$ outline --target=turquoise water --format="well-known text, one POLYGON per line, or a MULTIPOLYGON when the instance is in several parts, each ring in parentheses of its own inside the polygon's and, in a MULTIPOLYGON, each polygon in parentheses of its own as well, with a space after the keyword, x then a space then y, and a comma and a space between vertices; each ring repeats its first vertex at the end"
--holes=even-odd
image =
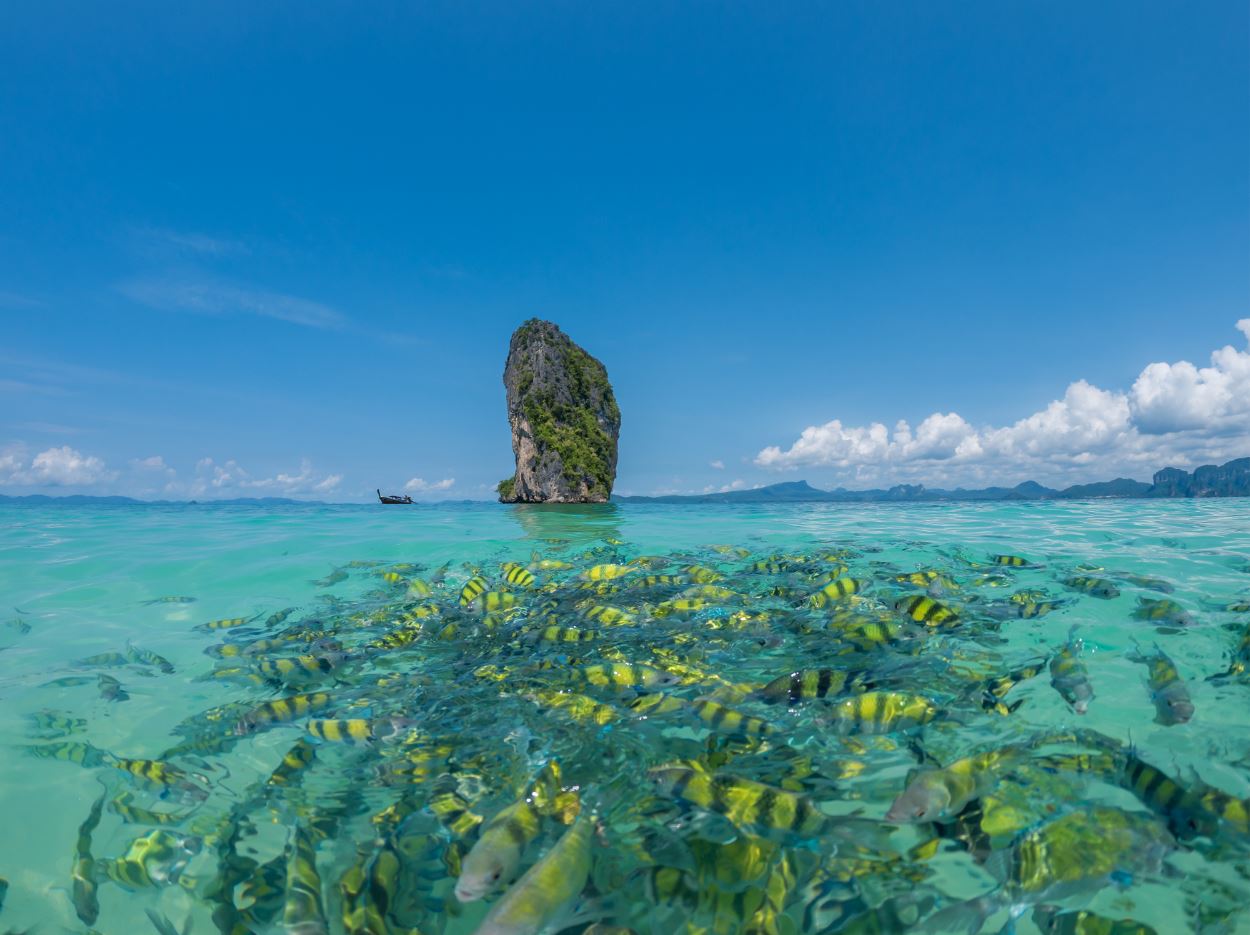
MULTIPOLYGON (((1228 669, 1250 615, 1229 608, 1250 599, 1250 500, 926 505, 499 507, 0 507, 0 743, 4 748, 0 875, 9 881, 0 928, 82 931, 70 885, 80 828, 102 793, 105 807, 87 847, 99 878, 97 932, 152 931, 145 909, 209 932, 222 865, 279 868, 296 825, 314 845, 329 931, 343 931, 340 880, 355 864, 376 869, 380 849, 398 855, 396 877, 381 889, 387 919, 361 931, 473 932, 496 897, 461 906, 452 893, 457 855, 470 850, 482 827, 434 813, 450 800, 487 819, 528 792, 546 763, 559 762, 566 811, 543 815, 517 869, 532 866, 564 831, 570 794, 600 821, 589 850, 589 881, 573 901, 586 917, 647 931, 850 931, 895 908, 904 928, 929 910, 1002 889, 1016 838, 1094 805, 1117 809, 1168 841, 1155 861, 1134 845, 1063 890, 1014 893, 1019 932, 1037 931, 1030 905, 1041 901, 1149 922, 1159 931, 1248 931, 1250 827, 1228 817, 1187 836, 1176 816, 1132 793, 1123 775, 1127 747, 1107 756, 1116 765, 1079 772, 1054 758, 1123 743, 1186 789, 1250 797, 1250 685, 1243 678, 1207 679, 1228 669), (925 851, 936 825, 883 821, 913 771, 1004 748, 1015 751, 983 780, 977 799, 996 808, 990 859, 950 832, 925 851), (650 771, 682 760, 699 770, 801 793, 824 817, 818 829, 782 834, 762 818, 673 789, 650 771), (1080 717, 1040 673, 1004 695, 1003 713, 982 707, 982 682, 1062 649, 1074 625, 1095 697, 1080 717), (925 695, 938 713, 931 722, 870 735, 838 717, 839 705, 866 689, 925 695), (156 826, 123 820, 126 805, 178 815, 165 831, 184 836, 182 860, 151 858, 148 879, 125 887, 103 869, 156 826), (1195 711, 1188 723, 1160 724, 1135 649, 1157 645, 1177 666, 1195 711), (580 683, 574 666, 607 662, 649 664, 664 674, 674 711, 641 716, 652 690, 580 683), (759 687, 794 670, 825 667, 853 675, 840 697, 768 704, 759 687), (302 691, 329 695, 315 714, 240 731, 258 705, 302 691), (334 744, 306 732, 308 717, 371 718, 375 740, 334 744), (712 699, 773 728, 757 739, 699 718, 695 700, 712 699), (460 604, 461 588, 475 571, 516 603, 494 614, 460 604), (927 594, 959 617, 949 628, 912 621, 898 602, 927 594), (581 719, 541 698, 573 690, 606 706, 605 723, 581 719), (265 781, 301 738, 315 748, 316 761, 279 787, 265 781), (118 758, 161 759, 183 776, 162 786, 119 768, 118 758), (842 564, 861 592, 814 608, 808 600, 842 564), (675 603, 698 582, 643 584, 646 575, 714 575, 704 606, 675 603), (557 645, 536 640, 539 622, 599 631, 595 642, 557 645), (329 671, 261 674, 261 663, 306 653, 329 671), (1139 619, 1140 600, 1174 600, 1189 616, 1179 620, 1139 619), (283 647, 221 658, 205 650, 278 637, 283 647), (1102 578, 1119 591, 1106 599, 1063 584, 1070 577, 1102 578), (628 570, 595 593, 586 569, 612 562, 628 570), (504 582, 503 562, 534 567, 532 587, 504 582), (403 646, 372 646, 418 608, 403 646), (923 568, 939 573, 935 584, 915 588, 897 577, 923 568), (887 645, 869 644, 856 626, 892 627, 887 645), (993 554, 1021 555, 1038 568, 993 567, 993 554), (1017 613, 1028 601, 1062 605, 1031 619, 1017 613), (610 606, 626 618, 588 620, 588 606, 610 606), (243 617, 245 626, 210 632, 206 622, 243 617), (233 847, 222 831, 231 817, 242 831, 233 847), (535 559, 564 560, 571 568, 543 570, 535 559), (427 597, 406 590, 416 580, 432 585, 427 597), (1105 740, 1060 735, 1080 727, 1105 740), (684 882, 665 890, 665 866, 684 882)), ((225 899, 243 913, 243 931, 279 931, 300 921, 259 907, 233 882, 225 899)), ((1056 836, 1051 851, 1112 852, 1122 838, 1056 836)), ((1008 916, 1000 909, 985 928, 997 932, 1008 916)))

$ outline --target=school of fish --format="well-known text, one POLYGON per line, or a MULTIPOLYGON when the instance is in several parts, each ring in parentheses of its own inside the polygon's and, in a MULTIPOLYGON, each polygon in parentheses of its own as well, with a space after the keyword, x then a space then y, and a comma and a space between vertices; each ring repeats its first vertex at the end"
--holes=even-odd
MULTIPOLYGON (((587 546, 552 540, 541 553, 442 566, 354 561, 327 574, 314 604, 195 621, 205 660, 194 672, 132 643, 85 658, 47 685, 97 693, 111 711, 135 704, 139 676, 231 685, 231 700, 185 718, 160 749, 116 750, 97 745, 83 712, 47 708, 30 715, 25 753, 95 773, 101 791, 65 849, 64 899, 87 932, 117 932, 100 900, 113 887, 142 902, 154 931, 318 935, 540 935, 691 935, 1018 931, 1125 935, 1167 931, 1132 910, 1135 888, 1168 883, 1191 932, 1244 932, 1250 897, 1250 800, 1132 742, 1086 726, 1096 705, 1120 703, 1100 690, 1100 662, 1081 630, 1085 601, 1123 601, 1141 699, 1154 708, 1154 728, 1181 731, 1204 715, 1186 686, 1206 678, 1224 704, 1245 706, 1250 678, 1250 599, 1217 607, 1191 607, 1171 597, 1173 582, 1043 556, 949 552, 939 564, 904 568, 844 542, 789 555, 724 545, 644 556, 611 537, 587 546), (1207 672, 1182 671, 1168 651, 1202 620, 1228 629, 1228 658, 1207 672), (1066 635, 1022 656, 1005 648, 1004 634, 1041 625, 1061 619, 1066 635), (1031 708, 1063 704, 1063 722, 1032 720, 1031 708), (102 849, 121 827, 126 846, 102 849)), ((175 594, 146 603, 198 607, 209 601, 175 594)))

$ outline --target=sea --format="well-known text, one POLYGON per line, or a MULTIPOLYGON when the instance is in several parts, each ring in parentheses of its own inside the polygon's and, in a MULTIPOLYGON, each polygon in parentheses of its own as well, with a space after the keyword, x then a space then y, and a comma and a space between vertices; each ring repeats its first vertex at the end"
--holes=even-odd
POLYGON ((937 931, 1250 932, 1250 673, 1250 499, 890 504, 676 505, 0 505, 0 932, 408 932, 767 933, 937 931), (499 868, 480 893, 460 878, 484 861, 499 868), (940 791, 904 808, 894 804, 914 784, 940 791))

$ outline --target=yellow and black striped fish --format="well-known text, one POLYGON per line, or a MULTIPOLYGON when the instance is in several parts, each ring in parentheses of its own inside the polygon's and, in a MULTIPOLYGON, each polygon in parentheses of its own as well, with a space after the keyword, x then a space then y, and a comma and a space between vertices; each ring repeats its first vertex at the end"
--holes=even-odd
POLYGON ((475 576, 465 583, 460 593, 459 598, 460 605, 466 607, 470 604, 481 594, 487 591, 488 587, 488 583, 485 578, 479 576, 475 576))
POLYGON ((313 763, 316 758, 316 747, 301 737, 295 743, 284 755, 282 760, 271 774, 266 782, 267 786, 287 786, 293 784, 298 776, 313 763))
POLYGON ((105 796, 102 794, 93 804, 84 822, 79 826, 75 850, 75 856, 71 874, 72 884, 72 899, 78 919, 88 926, 93 926, 98 918, 100 908, 97 894, 95 861, 91 853, 91 837, 101 818, 105 796))
POLYGON ((528 589, 533 587, 536 582, 535 576, 525 568, 519 565, 515 565, 507 570, 504 575, 504 580, 509 584, 519 588, 528 589))
POLYGON ((287 851, 286 895, 283 910, 283 922, 287 932, 302 935, 316 935, 329 931, 322 904, 321 881, 317 868, 315 848, 307 828, 302 824, 297 824, 293 829, 287 851))
POLYGON ((236 734, 247 734, 276 723, 284 723, 325 708, 332 702, 332 696, 324 691, 299 694, 261 704, 243 715, 236 724, 236 734))
POLYGON ((959 625, 960 618, 957 612, 930 597, 922 595, 912 595, 901 599, 894 604, 895 610, 915 621, 936 629, 950 629, 959 625))
POLYGON ((856 673, 832 669, 806 669, 795 671, 772 680, 756 693, 760 700, 770 704, 784 702, 794 706, 802 702, 839 694, 847 685, 849 679, 853 681, 859 677, 856 673))
POLYGON ((760 718, 745 714, 708 699, 697 699, 690 704, 700 720, 711 730, 734 737, 749 738, 757 738, 765 736, 774 730, 772 725, 760 718))
POLYGON ((811 606, 817 608, 823 608, 835 602, 859 593, 866 589, 870 584, 868 580, 844 576, 829 583, 811 595, 808 600, 811 606))
POLYGON ((1022 698, 1008 705, 1004 702, 1004 698, 1015 686, 1040 674, 1047 666, 1050 658, 1043 658, 1011 671, 1003 676, 992 677, 981 684, 981 705, 984 710, 1006 715, 1014 712, 1024 703, 1022 698))
POLYGON ((929 723, 939 714, 938 708, 931 700, 922 696, 898 692, 871 691, 847 698, 835 704, 830 712, 830 720, 841 733, 875 735, 907 730, 929 723))
POLYGON ((815 837, 825 833, 830 821, 807 796, 775 788, 742 777, 721 773, 713 773, 682 766, 667 766, 650 770, 651 779, 660 793, 725 816, 735 826, 761 835, 786 839, 815 837))

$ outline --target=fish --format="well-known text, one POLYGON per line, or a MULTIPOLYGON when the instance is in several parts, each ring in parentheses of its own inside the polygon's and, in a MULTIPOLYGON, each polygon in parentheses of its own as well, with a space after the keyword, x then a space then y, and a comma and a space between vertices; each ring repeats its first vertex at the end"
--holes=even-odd
POLYGON ((188 814, 147 809, 137 805, 133 793, 124 791, 115 796, 109 803, 109 810, 118 815, 128 824, 145 824, 162 826, 179 824, 186 820, 188 814))
MULTIPOLYGON (((453 894, 462 903, 472 903, 485 897, 501 886, 512 882, 519 867, 524 850, 540 833, 544 807, 551 808, 560 793, 548 790, 541 792, 536 788, 483 823, 476 841, 461 861, 460 873, 453 894)), ((558 784, 558 766, 553 782, 558 784)))
POLYGON ((36 757, 44 759, 53 759, 75 763, 88 769, 105 765, 109 762, 110 754, 87 742, 75 741, 62 741, 58 742, 27 746, 25 750, 36 757))
POLYGON ((1190 627, 1196 625, 1196 619, 1178 603, 1169 599, 1155 599, 1139 597, 1137 605, 1132 614, 1134 619, 1146 621, 1161 625, 1183 627, 1190 627))
POLYGON ((1158 935, 1156 929, 1144 923, 1129 919, 1113 919, 1085 910, 1063 910, 1056 906, 1038 905, 1033 908, 1032 921, 1044 935, 1158 935))
POLYGON ((831 826, 831 820, 805 795, 772 787, 747 778, 722 772, 713 773, 685 766, 664 766, 651 769, 649 775, 656 789, 660 794, 680 800, 723 816, 739 829, 785 841, 811 839, 825 834, 831 826))
POLYGON ((939 710, 932 700, 923 696, 897 692, 870 691, 844 699, 835 704, 828 713, 828 719, 839 733, 873 735, 908 730, 925 725, 938 716, 939 710))
POLYGON ((1006 554, 997 554, 990 557, 990 560, 994 565, 1018 568, 1034 568, 1039 567, 1026 558, 1018 555, 1006 554))
POLYGON ((322 903, 321 881, 316 864, 315 847, 308 830, 304 825, 297 823, 292 830, 286 853, 286 892, 282 918, 285 931, 291 935, 328 935, 329 930, 322 903))
POLYGON ((635 570, 626 565, 608 563, 596 565, 589 568, 582 574, 585 580, 594 582, 603 581, 609 581, 624 577, 635 570))
POLYGON ((683 569, 683 573, 692 581, 697 584, 704 585, 711 584, 722 579, 723 575, 711 567, 695 564, 687 566, 683 569))
POLYGON ((691 703, 691 707, 701 722, 713 731, 735 737, 746 738, 762 738, 776 730, 772 725, 760 718, 743 713, 708 699, 696 699, 691 703))
POLYGON ((113 702, 121 702, 129 700, 130 696, 124 689, 119 680, 101 672, 97 678, 97 682, 101 698, 106 701, 113 702))
POLYGON ((831 582, 812 594, 808 599, 808 603, 815 608, 821 608, 859 593, 866 589, 872 584, 869 580, 850 577, 841 577, 831 582))
POLYGON ((240 735, 246 735, 276 723, 283 723, 323 709, 332 703, 332 696, 325 692, 310 692, 290 696, 261 704, 244 713, 235 724, 235 732, 240 735))
POLYGON ((1045 670, 1050 661, 1050 657, 1046 657, 1013 670, 1002 676, 993 677, 980 684, 982 710, 995 712, 1005 716, 1012 713, 1023 704, 1023 698, 1007 705, 1004 700, 1014 687, 1037 676, 1045 670))
POLYGON ((1167 594, 1174 593, 1174 585, 1165 579, 1153 576, 1149 576, 1132 573, 1128 573, 1120 576, 1122 580, 1148 590, 1152 590, 1167 594))
POLYGON ((679 683, 679 677, 647 665, 623 663, 610 664, 586 666, 573 670, 573 674, 593 686, 620 689, 630 689, 653 690, 665 687, 671 687, 679 683))
POLYGON ((1096 891, 1121 874, 1157 869, 1176 846, 1175 838, 1151 816, 1104 806, 1087 806, 1062 815, 1018 836, 995 866, 1002 885, 993 892, 943 909, 926 920, 924 926, 931 931, 962 929, 975 933, 996 910, 1032 906, 1054 897, 1096 891))
POLYGON ((465 583, 460 592, 459 597, 459 602, 462 607, 467 607, 473 603, 479 596, 488 590, 489 585, 486 579, 479 575, 471 578, 465 583))
POLYGON ((524 589, 533 588, 536 584, 536 579, 534 575, 521 565, 516 565, 506 570, 504 576, 504 580, 509 584, 524 589))
POLYGON ((187 604, 196 602, 196 597, 184 596, 163 596, 140 602, 145 605, 152 605, 160 603, 175 604, 187 604))
POLYGON ((133 840, 122 857, 114 859, 102 858, 97 861, 99 871, 104 877, 125 889, 134 892, 149 888, 176 884, 187 864, 202 848, 202 838, 165 829, 157 829, 133 840))
POLYGON ((1186 686, 1172 660, 1156 645, 1153 652, 1147 656, 1138 647, 1127 654, 1128 660, 1146 665, 1149 673, 1148 684, 1151 699, 1156 708, 1155 722, 1167 726, 1187 723, 1192 719, 1195 709, 1186 686))
POLYGON ((335 569, 321 579, 310 582, 318 587, 324 588, 332 586, 348 579, 348 573, 340 569, 335 569))
POLYGON ((131 661, 127 655, 117 652, 105 652, 80 659, 77 664, 84 666, 114 667, 126 665, 131 661))
POLYGON ((288 607, 270 614, 261 626, 267 629, 271 629, 284 623, 298 608, 294 607, 288 607))
POLYGON ((1051 684, 1076 714, 1082 715, 1087 712, 1089 704, 1095 698, 1093 686, 1089 679, 1087 670, 1080 658, 1084 643, 1075 636, 1076 628, 1072 627, 1067 644, 1051 658, 1049 665, 1051 676, 1051 684))
POLYGON ((1111 580, 1085 575, 1065 578, 1062 583, 1067 588, 1101 599, 1112 599, 1120 596, 1120 591, 1111 580))
POLYGON ((886 814, 886 820, 899 823, 945 821, 951 820, 973 801, 988 793, 997 783, 1001 773, 1026 759, 1026 751, 1018 746, 1009 746, 962 758, 942 768, 923 771, 909 780, 907 787, 893 802, 886 814))
POLYGON ((126 659, 132 663, 147 665, 155 667, 165 674, 173 674, 176 670, 170 661, 154 652, 140 649, 128 644, 126 659))
POLYGON ((606 605, 594 605, 584 610, 581 615, 586 619, 606 627, 631 625, 636 622, 634 616, 618 608, 606 605))
POLYGON ((235 617, 233 618, 222 618, 209 621, 199 625, 195 629, 208 632, 233 629, 245 626, 258 617, 235 617))
POLYGON ((26 716, 33 729, 45 737, 64 737, 78 732, 84 729, 87 724, 85 719, 72 717, 68 713, 45 709, 26 716))
POLYGON ((367 744, 394 736, 398 731, 412 722, 402 718, 386 718, 376 719, 354 718, 352 719, 310 719, 306 725, 308 733, 320 740, 330 743, 367 744))
POLYGON ((620 718, 620 712, 610 706, 585 695, 564 691, 551 691, 537 690, 525 696, 540 708, 550 708, 567 713, 572 719, 595 724, 600 726, 608 724, 620 718))
POLYGON ((959 625, 960 618, 957 612, 928 596, 916 595, 902 598, 895 603, 895 610, 915 621, 936 629, 948 629, 959 625))
POLYGON ((296 780, 316 760, 316 747, 303 738, 299 738, 283 756, 282 760, 270 775, 267 781, 267 786, 287 786, 293 784, 296 780))
POLYGON ((569 905, 585 888, 590 873, 592 836, 596 821, 587 815, 582 815, 564 832, 551 849, 517 880, 491 908, 475 931, 475 935, 535 935, 553 928, 557 920, 568 921, 562 917, 569 905))
POLYGON ((93 926, 98 919, 100 908, 97 891, 95 861, 91 853, 92 835, 101 820, 106 795, 102 794, 93 804, 86 818, 79 827, 71 876, 71 895, 76 914, 79 920, 88 926, 93 926))
POLYGON ((857 682, 859 673, 830 669, 805 669, 792 672, 774 679, 757 692, 758 699, 768 704, 787 703, 792 707, 806 701, 839 695, 849 682, 857 682))

